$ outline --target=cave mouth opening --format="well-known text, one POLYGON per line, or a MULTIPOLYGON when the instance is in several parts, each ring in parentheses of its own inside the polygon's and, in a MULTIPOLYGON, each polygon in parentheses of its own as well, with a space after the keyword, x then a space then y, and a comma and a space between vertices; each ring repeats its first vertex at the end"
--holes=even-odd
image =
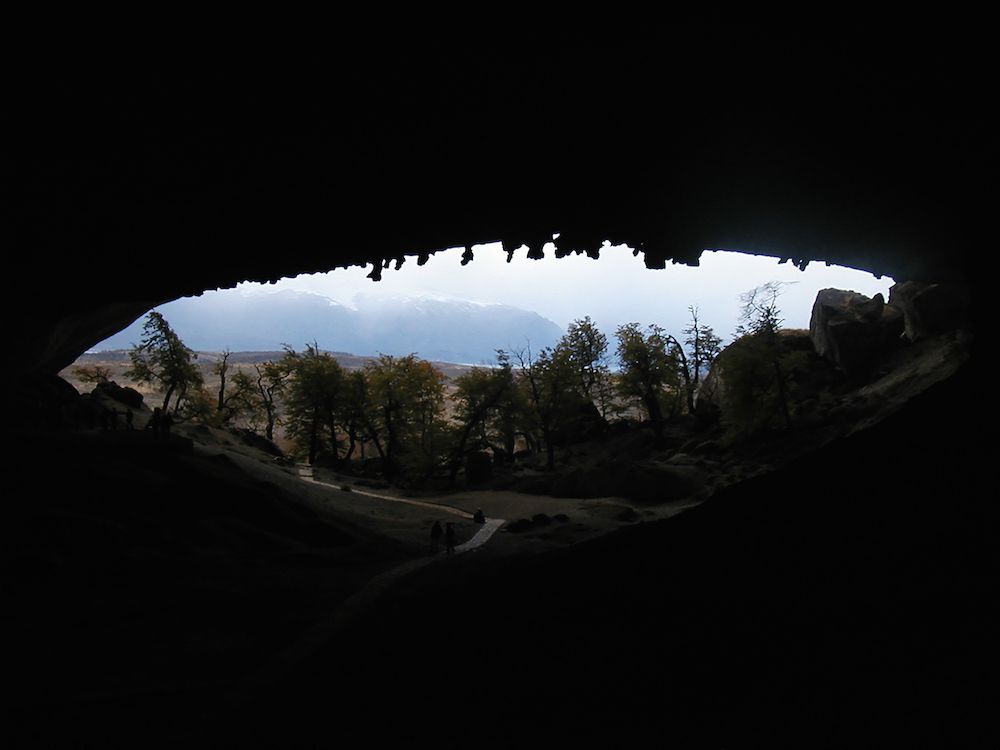
MULTIPOLYGON (((769 281, 781 284, 781 318, 785 328, 806 329, 818 290, 829 288, 851 290, 867 296, 888 298, 894 279, 827 263, 803 264, 803 268, 778 257, 733 251, 703 251, 698 265, 672 264, 663 269, 647 269, 641 251, 606 241, 597 254, 561 254, 552 241, 534 251, 526 246, 506 251, 499 242, 457 247, 418 257, 286 277, 267 283, 248 281, 226 289, 212 289, 158 306, 186 344, 196 351, 278 351, 284 343, 296 347, 315 342, 324 350, 367 356, 414 353, 424 359, 465 364, 489 364, 497 349, 528 347, 538 350, 554 344, 570 323, 588 316, 609 339, 625 323, 654 324, 677 336, 689 322, 690 307, 698 308, 700 318, 728 343, 739 325, 740 295, 769 281), (386 321, 388 307, 416 308, 420 303, 464 304, 479 308, 486 318, 514 309, 544 320, 546 326, 500 324, 494 333, 482 327, 450 330, 467 340, 459 347, 418 333, 418 324, 434 320, 386 321), (317 297, 336 304, 343 315, 316 316, 317 297), (377 322, 350 324, 347 313, 368 312, 377 322)), ((88 352, 127 349, 140 340, 142 318, 90 348, 88 352)))
MULTIPOLYGON (((441 637, 424 614, 447 611, 454 590, 455 572, 463 566, 417 567, 448 554, 430 547, 432 523, 452 524, 462 565, 495 564, 494 575, 511 560, 559 560, 536 552, 572 550, 592 573, 517 578, 498 600, 506 617, 555 600, 570 608, 593 602, 594 580, 646 597, 678 570, 698 569, 699 542, 711 543, 737 575, 749 567, 746 583, 773 580, 773 571, 789 569, 793 585, 773 584, 776 603, 802 589, 780 543, 849 515, 820 506, 821 524, 798 523, 799 503, 786 519, 763 506, 747 482, 780 481, 781 468, 882 416, 959 365, 962 341, 951 334, 898 350, 905 356, 881 360, 890 370, 864 373, 852 381, 815 359, 804 369, 788 429, 772 389, 761 391, 769 420, 747 436, 736 435, 710 412, 664 419, 661 431, 638 405, 630 423, 594 435, 587 417, 542 445, 521 445, 514 462, 498 461, 476 442, 438 483, 419 485, 405 473, 422 469, 417 451, 399 457, 400 471, 388 481, 372 441, 354 455, 375 460, 369 472, 363 459, 351 465, 330 450, 290 460, 250 433, 208 421, 180 421, 167 442, 144 430, 152 398, 130 431, 123 420, 76 426, 84 436, 72 443, 41 502, 32 505, 21 547, 47 592, 55 586, 69 604, 26 588, 18 612, 40 612, 46 643, 44 669, 22 676, 31 716, 49 711, 51 684, 39 677, 71 664, 102 697, 84 704, 97 717, 114 716, 148 684, 175 686, 179 701, 205 687, 215 697, 219 684, 232 685, 238 706, 250 704, 278 684, 293 691, 282 707, 330 693, 325 672, 321 689, 308 676, 335 653, 339 673, 375 681, 365 645, 402 642, 384 635, 378 622, 407 623, 411 638, 441 637), (729 524, 709 524, 693 544, 678 531, 667 545, 656 535, 672 516, 711 510, 705 499, 736 496, 745 488, 746 512, 762 515, 744 539, 746 515, 729 524), (343 625, 359 596, 416 569, 432 577, 406 590, 401 617, 379 619, 376 605, 359 620, 371 633, 343 625), (616 561, 665 551, 672 555, 651 575, 616 561), (755 564, 762 538, 774 541, 774 556, 755 564), (58 541, 31 546, 44 528, 58 541), (547 466, 547 444, 556 445, 554 466, 547 466), (102 570, 82 582, 74 571, 102 570), (366 663, 352 672, 354 655, 366 663)), ((701 266, 649 270, 626 247, 619 258, 662 289, 674 275, 682 277, 676 306, 683 317, 689 305, 705 305, 689 279, 709 270, 713 261, 763 261, 767 267, 760 279, 736 270, 730 306, 739 307, 736 295, 787 272, 795 282, 780 299, 784 311, 810 271, 768 259, 705 252, 701 266)), ((523 270, 550 298, 562 290, 583 300, 583 316, 594 297, 584 281, 573 287, 565 274, 547 277, 548 259, 507 258, 486 245, 473 249, 474 261, 461 266, 462 249, 433 255, 414 275, 424 278, 439 265, 456 270, 468 295, 478 268, 491 284, 489 253, 500 255, 498 269, 523 270)), ((873 449, 855 456, 842 442, 835 470, 817 491, 834 497, 858 477, 885 454, 873 449)), ((583 255, 550 260, 557 270, 580 264, 606 286, 616 254, 608 247, 597 264, 583 255)), ((476 602, 483 608, 482 630, 468 629, 462 643, 471 654, 482 631, 490 644, 506 643, 488 604, 476 602)), ((125 412, 126 389, 111 385, 89 389, 89 405, 125 412)), ((390 285, 406 265, 372 285, 367 267, 333 271, 338 278, 355 274, 364 292, 390 285)), ((797 502, 805 480, 819 476, 811 462, 783 490, 797 502)), ((57 698, 73 707, 81 691, 70 682, 57 686, 57 698)), ((208 372, 219 363, 218 350, 199 352, 198 365, 208 372)), ((843 535, 820 536, 821 551, 844 549, 843 535)), ((405 653, 410 674, 425 675, 432 667, 405 653)), ((705 574, 698 584, 715 593, 726 580, 705 574)), ((527 643, 520 639, 506 654, 517 665, 527 643)), ((885 431, 872 430, 869 443, 884 448, 885 431)), ((572 640, 566 653, 579 653, 592 645, 572 640)), ((146 709, 153 716, 163 709, 156 694, 146 709)), ((728 325, 705 317, 723 335, 732 335, 728 325)), ((799 362, 805 351, 792 345, 786 353, 799 362)), ((34 450, 49 463, 53 444, 34 450)), ((645 314, 636 323, 669 323, 645 314)), ((634 286, 621 298, 643 300, 634 286)), ((714 608, 703 622, 717 622, 714 608)))
MULTIPOLYGON (((342 422, 343 392, 329 396, 339 404, 320 425, 305 429, 301 413, 292 425, 285 388, 298 380, 286 371, 274 398, 264 390, 268 367, 288 368, 319 356, 332 358, 347 376, 368 377, 382 361, 431 363, 440 375, 440 413, 448 426, 431 429, 463 433, 462 421, 483 393, 466 393, 471 377, 505 363, 523 379, 589 337, 591 362, 574 364, 588 380, 577 408, 597 409, 599 422, 560 428, 586 435, 598 427, 628 431, 627 424, 650 425, 657 446, 673 429, 675 450, 699 436, 705 444, 719 436, 712 429, 692 432, 699 397, 703 414, 720 407, 706 391, 714 359, 749 331, 747 295, 755 290, 770 293, 770 324, 789 334, 782 340, 789 362, 815 358, 812 373, 798 377, 841 387, 835 368, 813 352, 809 331, 815 302, 821 290, 844 290, 867 302, 887 299, 895 280, 828 264, 794 264, 772 256, 705 250, 697 266, 675 264, 662 269, 647 269, 640 251, 606 242, 598 254, 558 253, 552 241, 534 251, 525 246, 509 251, 498 242, 440 251, 411 262, 352 267, 282 279, 268 284, 248 282, 163 304, 84 355, 62 375, 83 393, 101 378, 137 391, 144 400, 140 423, 147 426, 157 405, 183 421, 242 431, 273 442, 276 452, 311 464, 324 462, 355 470, 374 454, 385 461, 386 448, 373 428, 342 422), (154 312, 191 354, 191 367, 199 373, 198 382, 174 387, 136 371, 136 358, 154 312), (622 383, 636 372, 628 344, 660 347, 669 376, 661 376, 657 394, 643 394, 641 383, 625 394, 622 383), (594 395, 594 381, 604 378, 602 396, 594 395), (325 447, 315 434, 329 432, 325 447)), ((573 441, 549 434, 548 416, 538 413, 531 429, 524 427, 502 447, 478 426, 479 436, 460 435, 458 453, 547 452, 545 469, 552 470, 556 459, 553 443, 573 441)), ((765 382, 751 401, 786 401, 765 382)), ((448 488, 469 470, 452 460, 448 488)), ((806 412, 811 406, 781 404, 786 422, 791 423, 790 409, 806 412)), ((575 392, 578 386, 567 381, 549 387, 575 392)), ((821 398, 816 382, 802 401, 821 398)), ((450 449, 441 448, 435 457, 442 462, 450 449)), ((731 421, 721 435, 732 438, 731 421)), ((539 393, 518 396, 538 401, 539 393)))

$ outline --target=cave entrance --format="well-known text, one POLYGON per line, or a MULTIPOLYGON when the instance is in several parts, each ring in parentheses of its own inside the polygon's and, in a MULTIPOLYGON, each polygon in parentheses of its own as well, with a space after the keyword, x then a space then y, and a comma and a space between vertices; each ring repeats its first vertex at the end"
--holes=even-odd
MULTIPOLYGON (((887 296, 894 279, 844 267, 812 262, 802 270, 775 257, 724 251, 704 251, 699 267, 677 264, 656 271, 645 268, 642 255, 625 246, 605 243, 598 260, 579 253, 557 258, 553 243, 544 246, 540 258, 532 259, 524 246, 509 256, 498 243, 472 246, 470 255, 461 248, 445 249, 419 261, 412 256, 400 267, 379 268, 380 281, 372 282, 372 266, 357 266, 287 278, 271 284, 251 282, 168 303, 158 307, 187 345, 197 351, 277 351, 286 343, 298 348, 314 341, 322 349, 361 355, 416 353, 424 359, 465 364, 492 363, 496 350, 531 346, 535 351, 555 344, 571 322, 588 316, 612 341, 617 327, 628 323, 655 324, 678 336, 689 323, 690 307, 728 343, 739 324, 740 294, 770 281, 780 282, 783 327, 806 330, 817 292, 825 287, 852 290, 869 297, 887 296), (420 331, 428 324, 436 325, 432 336, 420 331)), ((141 338, 142 318, 127 328, 91 348, 92 352, 127 349, 141 338)))
MULTIPOLYGON (((355 267, 284 279, 269 285, 249 283, 167 303, 153 311, 190 354, 197 380, 168 389, 162 379, 140 377, 135 365, 140 343, 149 340, 151 314, 94 348, 64 374, 81 392, 103 379, 140 390, 149 411, 158 405, 182 421, 261 436, 285 454, 311 465, 323 462, 355 470, 377 457, 389 481, 433 476, 436 465, 448 463, 447 487, 469 469, 458 458, 485 451, 496 464, 511 463, 514 454, 545 454, 545 469, 552 471, 561 448, 610 429, 626 432, 637 423, 649 425, 656 445, 715 436, 695 421, 697 399, 702 412, 723 406, 712 377, 713 362, 732 342, 761 322, 747 318, 749 292, 769 293, 768 324, 790 334, 782 340, 785 360, 770 362, 739 421, 773 423, 773 415, 758 415, 761 404, 780 409, 786 423, 812 406, 789 404, 794 384, 768 385, 769 369, 809 370, 802 363, 815 356, 808 332, 813 305, 820 289, 847 289, 865 299, 888 296, 894 280, 827 264, 796 266, 773 257, 706 250, 698 267, 676 264, 660 270, 646 269, 640 252, 606 243, 596 258, 574 253, 559 258, 552 243, 533 253, 526 246, 507 253, 499 243, 446 250, 395 266, 355 267), (438 400, 404 408, 432 410, 441 418, 421 425, 419 439, 395 435, 388 412, 347 416, 350 398, 366 398, 391 375, 409 389, 434 388, 438 400), (331 357, 344 372, 328 399, 308 415, 293 400, 312 396, 288 390, 306 371, 287 368, 320 365, 331 357), (518 425, 513 416, 502 441, 494 423, 492 440, 483 420, 498 419, 492 393, 488 379, 507 367, 520 381, 518 425), (419 472, 393 465, 392 448, 407 453, 412 438, 426 460, 419 472), (428 365, 438 373, 438 381, 418 382, 414 371, 390 370, 407 362, 428 365), (592 419, 566 416, 567 410, 593 411, 592 419), (573 370, 554 382, 556 365, 573 370), (569 392, 579 403, 565 404, 569 392), (385 420, 381 433, 371 425, 385 420), (377 386, 364 378, 382 377, 377 386)), ((833 366, 813 363, 806 379, 814 380, 797 399, 817 399, 822 385, 833 383, 833 366)), ((733 420, 725 421, 726 437, 732 437, 733 420)))
MULTIPOLYGON (((774 259, 706 252, 700 266, 647 270, 628 248, 605 248, 598 263, 584 256, 529 260, 523 248, 508 265, 502 249, 483 245, 463 268, 464 249, 438 253, 419 266, 411 261, 372 284, 366 267, 283 281, 266 290, 241 287, 157 308, 187 345, 197 349, 203 383, 191 388, 169 436, 146 428, 162 394, 153 388, 129 420, 85 423, 136 404, 122 376, 131 359, 122 351, 96 351, 76 367, 118 367, 76 400, 74 449, 62 452, 53 497, 71 506, 83 540, 115 564, 101 563, 116 576, 81 589, 89 601, 125 602, 130 609, 111 616, 107 648, 72 649, 74 653, 145 653, 149 643, 197 636, 199 651, 168 652, 148 670, 163 684, 221 684, 202 653, 228 653, 234 634, 251 622, 245 663, 266 665, 251 683, 289 685, 269 671, 271 663, 295 673, 328 658, 330 646, 386 641, 351 629, 352 616, 421 627, 422 617, 376 618, 379 592, 419 579, 433 584, 412 589, 432 612, 440 591, 467 593, 480 563, 503 576, 541 559, 590 560, 594 565, 523 594, 525 578, 502 599, 505 610, 536 611, 558 593, 561 602, 586 601, 595 580, 624 584, 634 602, 679 570, 697 570, 705 548, 724 564, 709 569, 740 572, 764 550, 777 550, 745 580, 768 581, 787 565, 787 539, 820 539, 818 558, 839 567, 851 513, 832 512, 879 468, 901 433, 919 448, 917 432, 888 419, 853 453, 857 428, 878 424, 911 398, 962 365, 963 339, 951 334, 886 353, 877 370, 848 375, 816 352, 809 332, 743 337, 761 345, 739 347, 738 340, 719 352, 708 374, 690 392, 673 356, 670 379, 654 382, 657 414, 631 380, 623 360, 581 397, 585 372, 533 342, 533 358, 488 368, 453 361, 450 371, 401 354, 352 360, 316 326, 337 305, 319 293, 344 280, 363 293, 400 294, 407 275, 422 283, 407 314, 414 319, 457 296, 463 306, 445 329, 472 329, 475 307, 493 303, 510 273, 517 292, 537 299, 510 306, 553 324, 556 347, 572 322, 591 314, 615 357, 616 324, 658 325, 689 353, 689 307, 696 306, 723 346, 734 337, 741 294, 770 281, 787 282, 777 300, 784 328, 805 329, 817 290, 836 286, 886 296, 892 281, 819 265, 802 270, 774 259), (199 343, 175 310, 234 300, 241 314, 210 307, 197 316, 231 333, 240 324, 259 335, 281 317, 261 301, 311 302, 301 334, 282 331, 263 351, 226 341, 199 343), (250 393, 278 380, 276 432, 267 440, 263 411, 240 413, 221 377, 232 387, 243 372, 250 393), (626 555, 643 550, 673 554, 650 578, 626 555), (709 524, 693 546, 684 547, 684 522, 694 516, 709 524), (136 628, 132 591, 157 602, 136 628), (780 493, 779 513, 757 494, 764 481, 780 493), (744 515, 713 517, 712 501, 725 513, 736 497, 744 515), (734 351, 711 390, 711 371, 734 351), (183 619, 161 617, 163 598, 183 619), (164 595, 150 580, 178 581, 164 595), (462 563, 435 567, 451 550, 462 563), (447 286, 438 271, 453 272, 458 288, 447 286), (266 366, 290 356, 272 377, 266 366), (138 498, 131 477, 144 477, 138 498), (206 617, 206 601, 223 603, 206 617), (800 522, 805 506, 820 508, 800 522), (266 313, 244 325, 255 308, 266 313)), ((775 588, 775 603, 807 587, 795 576, 775 588)), ((873 529, 895 528, 900 516, 892 509, 873 529)), ((708 576, 704 591, 724 591, 724 579, 708 576)), ((57 506, 50 525, 61 531, 66 515, 57 506)), ((485 627, 490 647, 508 636, 485 627)), ((871 544, 881 552, 886 535, 878 531, 871 544)), ((489 342, 498 348, 519 346, 510 339, 489 342)), ((49 460, 51 444, 32 452, 49 460)), ((405 328, 403 316, 382 328, 405 328)), ((406 640, 425 642, 419 629, 406 640)))

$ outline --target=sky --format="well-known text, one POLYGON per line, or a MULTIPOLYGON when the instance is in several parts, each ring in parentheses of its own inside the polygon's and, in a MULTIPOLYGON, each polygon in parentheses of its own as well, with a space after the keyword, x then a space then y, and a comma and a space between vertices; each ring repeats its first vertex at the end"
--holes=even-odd
POLYGON ((367 278, 371 265, 283 279, 273 284, 243 283, 237 288, 246 291, 277 291, 288 289, 313 292, 350 305, 357 295, 386 296, 434 296, 508 305, 534 311, 565 328, 571 321, 588 316, 611 340, 618 325, 632 322, 657 325, 678 336, 689 322, 688 306, 698 306, 700 321, 712 327, 724 341, 730 341, 739 322, 740 294, 770 281, 786 282, 777 303, 786 328, 808 328, 812 305, 818 291, 828 287, 852 290, 870 297, 879 292, 888 300, 888 289, 895 282, 886 276, 878 280, 868 272, 811 262, 803 272, 790 263, 780 264, 776 258, 723 251, 705 251, 697 268, 676 263, 658 271, 645 268, 641 254, 637 257, 625 246, 605 246, 598 261, 581 254, 556 259, 550 245, 540 261, 526 258, 527 248, 517 250, 510 264, 499 244, 473 246, 474 260, 462 267, 460 248, 435 253, 421 268, 411 256, 398 271, 392 266, 384 271, 379 283, 367 278))

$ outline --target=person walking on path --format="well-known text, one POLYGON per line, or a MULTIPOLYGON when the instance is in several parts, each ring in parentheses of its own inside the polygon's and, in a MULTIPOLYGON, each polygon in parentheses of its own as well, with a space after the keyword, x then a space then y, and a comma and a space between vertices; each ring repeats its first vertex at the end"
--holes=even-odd
POLYGON ((453 554, 455 545, 455 535, 453 523, 449 522, 446 525, 445 537, 446 543, 446 551, 448 555, 453 554))
POLYGON ((432 550, 433 554, 437 554, 439 550, 440 541, 443 531, 440 521, 435 520, 430 533, 432 545, 432 550))

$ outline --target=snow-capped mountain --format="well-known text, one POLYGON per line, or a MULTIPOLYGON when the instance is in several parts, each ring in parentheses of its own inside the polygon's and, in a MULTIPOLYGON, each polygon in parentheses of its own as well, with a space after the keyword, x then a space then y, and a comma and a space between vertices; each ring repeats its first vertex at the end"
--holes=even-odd
MULTIPOLYGON (((157 308, 188 347, 201 351, 275 351, 285 343, 298 350, 315 341, 321 349, 365 355, 415 353, 428 360, 474 364, 494 362, 496 349, 538 349, 555 344, 563 333, 559 326, 534 312, 499 304, 491 304, 434 295, 380 296, 359 294, 346 304, 315 293, 287 290, 272 293, 241 290, 223 290, 174 301, 157 308)), ((141 340, 142 317, 127 328, 96 346, 93 350, 126 349, 141 340)))

